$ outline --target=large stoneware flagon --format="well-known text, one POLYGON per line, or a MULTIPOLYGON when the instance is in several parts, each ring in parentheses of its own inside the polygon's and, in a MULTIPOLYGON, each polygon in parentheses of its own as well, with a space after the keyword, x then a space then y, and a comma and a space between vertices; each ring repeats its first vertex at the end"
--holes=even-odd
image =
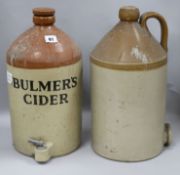
POLYGON ((91 85, 92 107, 92 130, 93 148, 97 153, 107 158, 122 161, 139 161, 152 158, 158 155, 163 149, 164 145, 169 145, 170 139, 170 133, 169 124, 165 124, 166 89, 167 55, 167 46, 168 28, 165 20, 160 14, 153 12, 146 13, 141 16, 138 8, 130 6, 126 6, 121 8, 119 13, 120 21, 100 42, 91 53, 91 85), (156 40, 150 32, 147 26, 147 20, 152 18, 157 19, 160 23, 162 33, 160 43, 156 40))
POLYGON ((12 124, 13 144, 18 151, 29 156, 34 156, 35 160, 39 162, 46 162, 52 157, 64 155, 69 153, 76 149, 80 144, 81 116, 81 81, 82 67, 81 54, 79 49, 74 42, 70 39, 68 35, 54 25, 55 21, 55 13, 54 9, 46 8, 37 8, 33 10, 34 17, 33 18, 34 26, 18 37, 8 50, 7 55, 7 73, 9 93, 10 111, 12 124))

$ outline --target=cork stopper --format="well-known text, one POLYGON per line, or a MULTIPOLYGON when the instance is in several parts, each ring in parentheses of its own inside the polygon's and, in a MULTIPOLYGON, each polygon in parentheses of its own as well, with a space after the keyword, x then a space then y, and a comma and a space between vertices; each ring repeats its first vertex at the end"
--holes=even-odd
POLYGON ((119 16, 119 17, 121 21, 133 22, 138 21, 139 17, 140 17, 140 13, 139 9, 133 6, 125 6, 121 8, 120 7, 119 16))
POLYGON ((42 25, 46 26, 49 25, 53 25, 55 22, 55 10, 52 8, 34 8, 33 11, 34 16, 33 17, 33 21, 35 25, 42 25))
POLYGON ((52 8, 34 8, 33 10, 33 14, 36 16, 54 16, 55 12, 56 11, 52 8))

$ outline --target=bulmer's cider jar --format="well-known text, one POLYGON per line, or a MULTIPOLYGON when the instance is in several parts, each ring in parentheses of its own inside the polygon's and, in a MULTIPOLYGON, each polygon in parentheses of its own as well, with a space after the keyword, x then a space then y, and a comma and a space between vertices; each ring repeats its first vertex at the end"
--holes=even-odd
POLYGON ((167 54, 167 42, 168 28, 165 20, 160 14, 153 12, 149 12, 144 14, 140 17, 139 9, 132 6, 126 6, 122 8, 121 7, 119 15, 121 21, 106 35, 91 53, 91 82, 92 104, 92 127, 93 147, 95 152, 107 158, 122 161, 139 161, 152 158, 160 153, 165 145, 168 145, 170 141, 170 129, 169 124, 165 124, 166 84, 167 54), (147 19, 154 18, 160 22, 161 28, 161 43, 159 44, 149 31, 147 25, 147 19))
POLYGON ((81 118, 81 81, 82 67, 81 54, 79 49, 69 36, 55 26, 55 10, 50 8, 35 8, 33 11, 34 16, 33 18, 34 26, 18 37, 8 50, 7 55, 7 72, 9 95, 10 108, 12 128, 13 138, 13 144, 18 151, 26 155, 33 156, 37 162, 46 162, 52 157, 64 155, 69 153, 76 149, 80 144, 81 118))

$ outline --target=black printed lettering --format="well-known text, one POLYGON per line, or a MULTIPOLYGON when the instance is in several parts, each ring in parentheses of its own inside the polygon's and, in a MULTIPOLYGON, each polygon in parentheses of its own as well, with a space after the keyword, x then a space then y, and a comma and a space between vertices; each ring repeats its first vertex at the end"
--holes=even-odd
POLYGON ((60 80, 58 81, 53 81, 53 90, 56 91, 60 91, 61 89, 61 81, 60 80))
POLYGON ((48 104, 48 100, 49 101, 47 96, 43 95, 39 95, 39 105, 42 106, 48 104))
POLYGON ((20 81, 20 85, 23 90, 28 90, 29 88, 28 84, 29 86, 28 80, 25 80, 21 79, 20 81))
POLYGON ((30 87, 30 91, 38 91, 38 88, 33 87, 36 85, 34 85, 34 81, 30 80, 32 81, 29 81, 30 87))
POLYGON ((50 98, 50 105, 57 105, 58 103, 58 96, 56 95, 51 95, 50 98))
POLYGON ((27 94, 23 96, 24 102, 29 105, 32 104, 31 97, 31 95, 29 94, 27 94))
POLYGON ((39 81, 39 91, 51 91, 51 82, 49 81, 45 83, 44 83, 41 81, 39 81))
POLYGON ((71 85, 71 80, 69 79, 64 79, 66 80, 62 80, 63 84, 63 90, 70 89, 71 88, 70 83, 71 85))
POLYGON ((60 94, 60 104, 68 103, 68 98, 67 100, 68 96, 67 94, 60 94))
POLYGON ((13 87, 18 89, 19 88, 20 88, 19 80, 18 79, 13 77, 13 87))
POLYGON ((72 88, 76 87, 78 82, 78 78, 76 77, 71 77, 72 83, 72 88))
POLYGON ((12 84, 14 88, 23 90, 28 92, 23 96, 23 100, 25 104, 30 105, 40 106, 55 105, 62 104, 66 104, 69 102, 68 99, 68 93, 61 93, 62 92, 61 91, 70 89, 75 88, 78 84, 78 77, 71 77, 66 79, 60 80, 44 81, 40 81, 26 80, 20 79, 13 77, 13 82, 12 84), (55 94, 43 93, 45 92, 56 92, 55 94), (33 92, 33 94, 30 93, 33 92), (56 93, 59 92, 61 92, 60 93, 56 93))

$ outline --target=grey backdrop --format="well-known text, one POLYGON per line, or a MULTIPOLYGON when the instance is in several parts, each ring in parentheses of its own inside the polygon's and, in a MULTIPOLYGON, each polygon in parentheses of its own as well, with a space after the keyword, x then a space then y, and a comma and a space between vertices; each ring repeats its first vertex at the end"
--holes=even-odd
MULTIPOLYGON (((180 32, 179 28, 180 24, 179 4, 179 0, 148 0, 150 1, 140 0, 86 0, 29 0, 0 0, 0 71, 0 110, 7 110, 7 97, 6 74, 6 64, 5 66, 6 50, 15 38, 32 25, 32 8, 37 7, 52 7, 56 9, 56 18, 57 20, 56 25, 70 35, 76 42, 82 50, 84 62, 84 88, 85 106, 89 107, 89 54, 96 44, 118 21, 118 11, 121 5, 135 5, 140 8, 141 12, 152 11, 156 11, 162 14, 167 19, 169 27, 169 61, 168 82, 172 84, 175 89, 180 93, 180 79, 178 75, 180 74, 180 57, 179 59, 180 51, 180 32)), ((159 34, 160 32, 158 23, 155 21, 150 21, 151 30, 154 35, 159 38, 159 34)))

